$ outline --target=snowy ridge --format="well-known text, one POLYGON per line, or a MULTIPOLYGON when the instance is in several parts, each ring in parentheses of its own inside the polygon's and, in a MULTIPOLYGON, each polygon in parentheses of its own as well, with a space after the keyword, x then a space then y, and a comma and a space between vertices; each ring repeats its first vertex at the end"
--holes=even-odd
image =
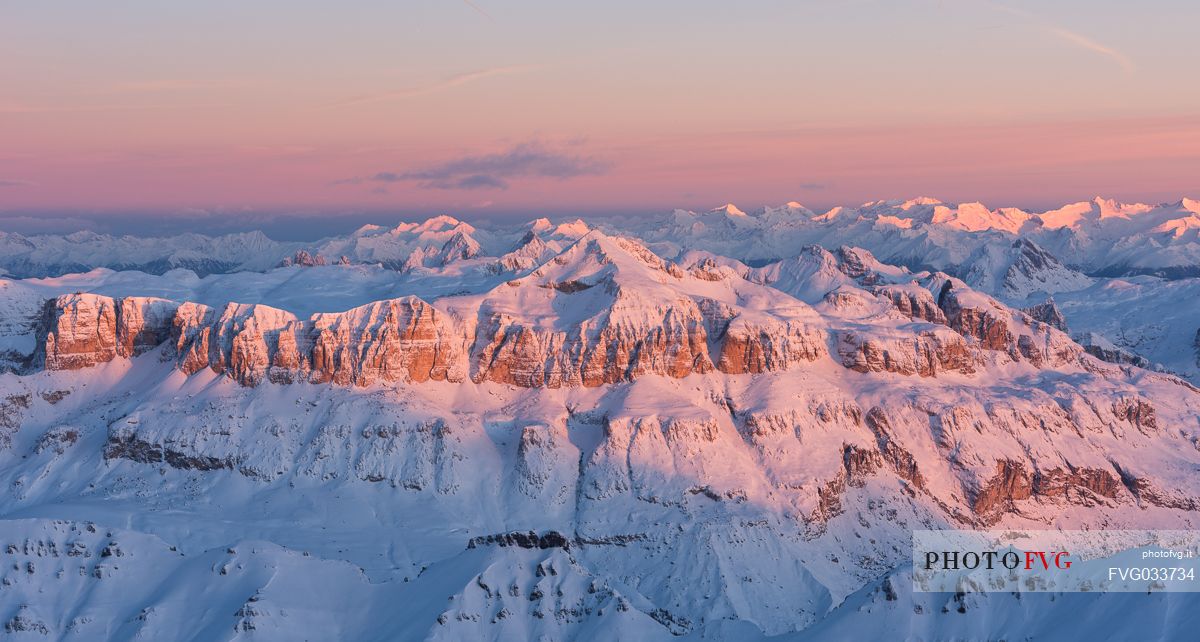
MULTIPOLYGON (((894 264, 937 269, 965 278, 982 247, 1011 245, 1019 238, 1033 243, 1066 266, 1092 276, 1158 275, 1173 278, 1200 275, 1200 201, 1188 198, 1158 205, 1128 204, 1101 198, 1034 213, 1011 207, 992 209, 981 203, 950 204, 929 198, 869 202, 855 207, 838 206, 820 214, 795 203, 747 212, 732 204, 701 213, 678 209, 666 215, 604 221, 598 224, 610 232, 639 237, 659 253, 673 258, 689 250, 704 250, 750 262, 793 257, 806 245, 861 247, 894 264)), ((211 237, 191 233, 167 238, 114 237, 85 231, 63 236, 0 233, 0 269, 15 277, 56 276, 101 267, 119 270, 136 269, 157 274, 183 267, 199 274, 265 270, 288 263, 334 263, 379 264, 396 269, 433 267, 481 256, 501 259, 526 233, 557 246, 556 251, 585 234, 590 226, 579 220, 557 223, 538 218, 521 230, 498 226, 475 226, 444 214, 421 222, 405 222, 392 227, 368 224, 350 234, 307 243, 272 241, 260 232, 211 237)))
POLYGON ((722 210, 700 213, 678 210, 663 218, 617 222, 612 225, 640 237, 665 256, 697 248, 751 262, 795 256, 803 246, 815 244, 830 248, 845 245, 866 248, 884 261, 916 268, 935 268, 965 278, 983 247, 1012 245, 1018 238, 1032 243, 1073 269, 1097 276, 1155 274, 1172 278, 1200 275, 1200 202, 1190 199, 1160 205, 1124 204, 1100 198, 1038 213, 1012 208, 991 209, 980 203, 948 204, 931 198, 872 202, 856 207, 837 207, 820 214, 793 203, 731 217, 722 210))

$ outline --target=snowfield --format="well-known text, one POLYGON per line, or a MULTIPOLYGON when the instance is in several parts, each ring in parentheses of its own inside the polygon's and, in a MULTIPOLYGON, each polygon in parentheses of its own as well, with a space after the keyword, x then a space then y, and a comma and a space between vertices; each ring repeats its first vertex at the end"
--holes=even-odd
POLYGON ((3 237, 0 262, 16 278, 0 279, 0 548, 0 621, 13 639, 122 640, 476 639, 799 640, 1191 639, 1200 623, 1196 594, 934 594, 912 592, 910 532, 930 528, 1194 529, 1200 522, 1200 402, 1198 354, 1196 201, 1152 207, 1097 201, 1040 213, 919 199, 813 213, 795 204, 750 214, 732 207, 638 221, 549 222, 485 229, 445 217, 305 244, 281 244, 256 234, 217 238, 3 237))

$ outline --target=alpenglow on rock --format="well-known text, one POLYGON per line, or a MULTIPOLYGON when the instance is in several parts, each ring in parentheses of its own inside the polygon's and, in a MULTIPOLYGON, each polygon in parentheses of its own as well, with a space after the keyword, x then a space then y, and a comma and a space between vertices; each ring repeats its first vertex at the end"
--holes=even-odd
POLYGON ((260 304, 228 304, 222 309, 150 298, 65 295, 47 303, 48 330, 42 343, 48 370, 71 370, 138 355, 160 345, 186 375, 209 368, 248 386, 301 381, 363 386, 392 381, 491 381, 525 387, 600 386, 654 374, 678 378, 715 371, 732 374, 759 373, 800 368, 833 354, 840 364, 853 370, 934 376, 943 371, 972 372, 987 359, 1004 358, 1046 367, 1080 361, 1082 350, 1065 335, 942 274, 890 284, 861 267, 850 271, 862 282, 880 285, 839 286, 817 308, 731 274, 718 278, 663 261, 635 242, 593 232, 526 276, 510 280, 481 295, 445 297, 432 304, 414 296, 374 302, 343 312, 316 314, 306 319, 260 304), (851 308, 876 308, 881 317, 850 323, 837 296, 858 300, 851 308), (913 322, 896 325, 888 310, 913 322), (836 314, 821 314, 819 307, 828 306, 836 314))

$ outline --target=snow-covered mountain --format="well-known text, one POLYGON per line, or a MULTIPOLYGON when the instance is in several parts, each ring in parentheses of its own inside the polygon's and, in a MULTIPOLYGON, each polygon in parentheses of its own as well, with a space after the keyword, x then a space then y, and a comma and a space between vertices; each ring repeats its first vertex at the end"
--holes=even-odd
POLYGON ((794 256, 804 245, 863 247, 887 262, 917 269, 935 268, 965 278, 981 259, 980 253, 991 254, 1022 239, 1078 272, 1102 276, 1150 274, 1173 278, 1200 275, 1200 201, 1185 198, 1176 203, 1159 205, 1123 204, 1101 198, 1039 213, 1012 208, 991 209, 979 203, 949 204, 930 198, 873 202, 856 207, 836 207, 820 214, 795 203, 748 213, 730 205, 707 212, 676 211, 669 215, 613 222, 612 227, 636 235, 661 254, 672 257, 690 249, 705 250, 754 263, 794 256))
POLYGON ((502 257, 525 234, 533 234, 556 249, 587 232, 588 226, 580 220, 554 225, 544 218, 531 222, 522 229, 480 229, 444 214, 418 223, 402 223, 393 227, 366 225, 346 236, 333 237, 310 243, 273 241, 261 232, 235 234, 213 237, 195 234, 160 237, 113 236, 83 231, 68 235, 34 235, 0 232, 0 272, 14 278, 58 276, 101 268, 162 274, 173 269, 187 269, 201 276, 247 271, 260 272, 291 265, 312 266, 338 263, 377 264, 400 270, 424 267, 437 267, 478 256, 502 257))
MULTIPOLYGON (((950 204, 930 198, 870 202, 856 207, 835 207, 820 214, 795 203, 746 212, 731 204, 706 212, 678 210, 668 214, 612 219, 595 222, 606 231, 639 237, 660 255, 675 259, 688 250, 705 250, 753 264, 795 256, 806 245, 863 247, 884 261, 917 269, 938 269, 965 279, 987 264, 979 279, 1002 278, 1015 257, 1003 258, 1005 254, 1042 254, 1052 260, 1055 277, 1035 283, 1051 288, 1076 285, 1079 278, 1061 271, 1068 269, 1094 276, 1154 275, 1172 279, 1200 275, 1200 201, 1187 198, 1161 205, 1129 204, 1098 198, 1042 212, 1030 212, 1010 207, 991 209, 980 203, 950 204), (1013 245, 1013 253, 999 250, 1013 245)), ((56 276, 100 267, 160 273, 183 267, 201 274, 264 270, 297 262, 297 252, 314 262, 378 263, 394 268, 429 266, 480 255, 501 257, 528 232, 546 239, 573 240, 587 232, 589 224, 577 220, 556 225, 543 218, 529 224, 523 232, 510 226, 474 225, 443 215, 420 222, 406 222, 393 227, 366 225, 348 235, 307 243, 272 241, 259 232, 210 237, 192 233, 166 238, 114 237, 85 231, 65 236, 0 233, 0 268, 15 277, 56 276)), ((1031 283, 1014 283, 1017 290, 1031 283)))
POLYGON ((188 269, 202 275, 246 270, 259 271, 272 268, 285 256, 298 249, 299 245, 275 242, 260 232, 241 233, 213 237, 192 233, 163 238, 124 236, 119 237, 83 231, 67 235, 25 235, 0 231, 0 271, 15 278, 57 276, 102 267, 117 270, 139 270, 151 273, 159 273, 178 268, 188 269))
MULTIPOLYGON (((766 263, 721 254, 722 244, 763 242, 761 221, 782 225, 801 209, 674 215, 676 249, 576 223, 539 222, 486 231, 445 217, 402 228, 362 228, 354 237, 314 247, 278 247, 272 266, 306 253, 286 267, 201 276, 182 268, 155 274, 107 269, 0 282, 0 485, 0 616, 9 634, 26 639, 764 639, 877 639, 894 633, 919 639, 1040 639, 1062 633, 1064 606, 1098 632, 1144 632, 1172 640, 1194 629, 1197 600, 1189 596, 913 594, 906 570, 913 528, 1195 528, 1200 521, 1200 390, 1178 375, 1143 368, 1084 334, 1174 366, 1175 325, 1186 326, 1189 279, 1087 277, 1071 270, 1035 241, 1012 238, 1034 220, 1020 213, 920 203, 947 246, 925 245, 932 258, 899 266, 855 244, 803 245, 766 263), (959 248, 948 231, 982 235, 988 243, 959 248), (1135 342, 1133 329, 1156 318, 1163 328, 1135 342), (956 258, 959 276, 923 268, 956 258), (690 238, 711 241, 680 254, 690 238)), ((796 227, 826 225, 815 215, 796 227)))

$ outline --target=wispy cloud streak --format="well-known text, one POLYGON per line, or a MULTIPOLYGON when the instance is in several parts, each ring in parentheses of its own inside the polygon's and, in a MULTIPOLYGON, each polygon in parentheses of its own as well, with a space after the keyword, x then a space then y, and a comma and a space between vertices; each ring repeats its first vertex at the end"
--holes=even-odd
POLYGON ((425 86, 361 95, 326 105, 327 108, 343 107, 433 94, 487 78, 528 72, 541 68, 541 65, 512 65, 485 69, 461 74, 450 77, 440 82, 425 86))
POLYGON ((1127 55, 1111 47, 1102 44, 1082 34, 1048 22, 1028 11, 989 0, 978 0, 984 5, 1005 13, 1022 18, 1038 29, 1070 45, 1105 56, 1115 62, 1126 72, 1133 72, 1137 67, 1127 55))
POLYGON ((1087 50, 1107 56, 1117 62, 1125 71, 1130 72, 1135 70, 1136 66, 1129 57, 1118 51, 1075 32, 1058 27, 1047 25, 1040 25, 1041 28, 1067 42, 1087 50))
POLYGON ((464 3, 472 9, 485 17, 490 21, 494 22, 494 18, 487 12, 475 3, 470 0, 463 0, 464 3))

